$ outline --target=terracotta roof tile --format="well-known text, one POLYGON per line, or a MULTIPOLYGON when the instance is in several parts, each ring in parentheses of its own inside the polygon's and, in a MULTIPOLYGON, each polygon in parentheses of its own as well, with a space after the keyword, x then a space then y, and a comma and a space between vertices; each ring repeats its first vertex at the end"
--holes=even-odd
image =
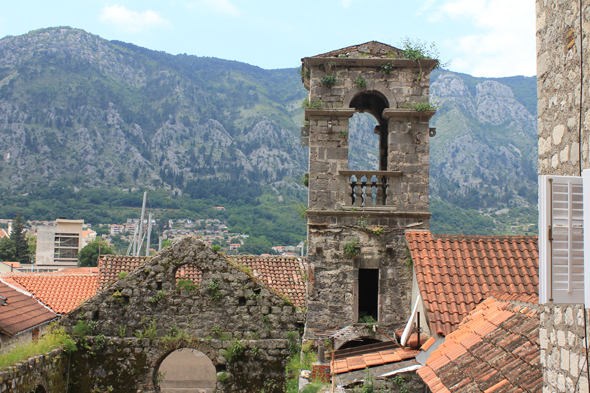
MULTIPOLYGON (((251 270, 252 274, 264 285, 289 298, 296 307, 305 307, 305 282, 303 278, 306 268, 306 262, 302 258, 279 256, 262 257, 254 256, 235 256, 228 259, 251 270)), ((119 273, 135 271, 146 261, 146 257, 123 256, 113 255, 100 255, 98 267, 99 270, 98 289, 100 291, 118 280, 119 273)), ((177 270, 176 278, 190 279, 193 283, 198 284, 203 276, 197 265, 184 265, 177 270)))
POLYGON ((1 276, 2 280, 12 285, 15 285, 26 290, 42 303, 58 314, 65 314, 77 307, 83 302, 96 294, 98 275, 94 274, 72 274, 56 272, 54 273, 8 273, 1 276))
POLYGON ((429 231, 407 231, 406 236, 407 242, 412 258, 421 295, 427 309, 432 333, 440 335, 447 335, 455 329, 469 312, 473 310, 482 299, 490 294, 501 300, 516 300, 533 303, 538 301, 538 237, 522 236, 441 236, 433 237, 429 231))
POLYGON ((539 316, 537 312, 530 316, 521 312, 523 308, 501 300, 489 298, 481 303, 467 316, 456 330, 446 336, 445 341, 431 354, 424 367, 418 370, 418 373, 433 393, 448 392, 466 392, 471 391, 495 393, 524 391, 529 392, 538 392, 542 389, 543 377, 539 361, 540 349, 537 339, 538 334, 539 316), (518 327, 526 326, 517 332, 518 327))
POLYGON ((44 323, 56 318, 56 314, 45 307, 31 296, 15 289, 4 283, 0 282, 0 295, 6 299, 6 305, 0 305, 0 332, 9 336, 12 336, 22 331, 44 323))
POLYGON ((415 358, 420 352, 420 351, 403 348, 397 348, 397 349, 381 351, 356 356, 352 356, 345 358, 336 360, 332 363, 335 374, 339 374, 362 369, 369 367, 377 366, 406 360, 415 358))

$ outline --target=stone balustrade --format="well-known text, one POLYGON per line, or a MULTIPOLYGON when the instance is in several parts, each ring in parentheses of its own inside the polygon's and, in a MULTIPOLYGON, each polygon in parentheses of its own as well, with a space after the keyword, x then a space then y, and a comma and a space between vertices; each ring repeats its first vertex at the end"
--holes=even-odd
POLYGON ((347 170, 338 172, 345 185, 345 202, 346 206, 365 207, 394 206, 394 199, 392 193, 393 179, 401 175, 400 171, 363 171, 347 170))

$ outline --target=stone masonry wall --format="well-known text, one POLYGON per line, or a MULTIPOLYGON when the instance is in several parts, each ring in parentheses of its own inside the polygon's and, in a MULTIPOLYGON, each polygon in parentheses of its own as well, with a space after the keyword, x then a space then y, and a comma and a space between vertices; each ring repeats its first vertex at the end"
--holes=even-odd
MULTIPOLYGON (((338 212, 329 217, 309 215, 310 236, 308 262, 310 266, 306 325, 306 337, 312 337, 314 332, 338 329, 354 324, 358 319, 355 308, 354 284, 358 279, 358 268, 380 269, 379 286, 379 298, 380 305, 378 322, 380 330, 390 335, 398 328, 403 327, 409 318, 411 294, 411 266, 408 266, 404 240, 405 226, 417 222, 415 217, 383 215, 359 212, 338 212), (353 239, 358 239, 359 255, 352 259, 344 253, 344 245, 353 239)), ((428 228, 428 214, 426 214, 415 228, 428 228)))
POLYGON ((178 348, 194 348, 206 354, 218 370, 225 369, 230 376, 229 380, 217 386, 220 392, 249 392, 261 389, 264 383, 273 380, 277 382, 276 392, 282 391, 289 343, 288 332, 298 330, 298 315, 289 300, 271 292, 257 281, 247 269, 234 264, 211 250, 200 240, 193 237, 186 237, 166 249, 138 269, 94 297, 62 319, 62 323, 75 335, 83 327, 88 327, 86 335, 78 335, 81 349, 73 354, 69 392, 109 391, 158 392, 158 366, 168 354, 178 348), (175 271, 184 264, 197 264, 203 274, 200 286, 192 290, 176 288, 175 271), (243 353, 230 361, 226 356, 228 349, 243 347, 243 353))
POLYGON ((580 32, 580 18, 579 0, 536 0, 536 9, 538 120, 539 150, 538 174, 579 175, 579 155, 581 147, 582 159, 582 169, 590 169, 589 160, 590 114, 588 107, 590 100, 589 94, 590 78, 590 57, 587 56, 590 39, 587 32, 590 27, 590 4, 584 1, 583 20, 584 31, 583 36, 584 51, 583 68, 583 97, 581 109, 582 130, 580 139, 579 131, 580 119, 580 71, 582 44, 582 36, 580 32))
POLYGON ((583 305, 565 305, 563 306, 545 306, 540 316, 540 361, 544 371, 544 387, 543 392, 588 392, 588 375, 585 362, 584 339, 584 320, 583 305))
MULTIPOLYGON (((583 34, 580 29, 580 0, 536 0, 536 11, 539 156, 539 174, 548 174, 580 176, 580 148, 581 150, 581 170, 590 168, 589 144, 590 140, 590 114, 588 110, 590 78, 589 36, 587 32, 590 27, 590 4, 583 2, 582 18, 583 34), (584 91, 581 97, 580 81, 584 91)), ((583 364, 585 360, 584 341, 584 322, 582 305, 545 305, 540 321, 541 363, 544 368, 544 392, 588 392, 588 375, 583 364)))
POLYGON ((0 392, 5 393, 29 393, 35 390, 36 386, 41 386, 49 393, 61 393, 66 392, 68 360, 68 355, 59 348, 46 354, 33 357, 8 368, 4 371, 0 371, 0 392))

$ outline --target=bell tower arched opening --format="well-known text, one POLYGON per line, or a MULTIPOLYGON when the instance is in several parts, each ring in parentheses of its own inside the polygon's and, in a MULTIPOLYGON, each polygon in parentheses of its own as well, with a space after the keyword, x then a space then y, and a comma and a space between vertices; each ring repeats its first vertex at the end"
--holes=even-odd
POLYGON ((372 115, 375 119, 377 123, 374 127, 373 132, 379 136, 378 149, 378 166, 372 170, 378 170, 383 171, 387 170, 387 157, 388 153, 387 144, 388 143, 387 139, 388 131, 387 120, 382 117, 383 111, 389 107, 388 99, 378 92, 373 91, 371 92, 363 91, 354 96, 350 102, 350 108, 355 110, 358 113, 367 113, 372 115))

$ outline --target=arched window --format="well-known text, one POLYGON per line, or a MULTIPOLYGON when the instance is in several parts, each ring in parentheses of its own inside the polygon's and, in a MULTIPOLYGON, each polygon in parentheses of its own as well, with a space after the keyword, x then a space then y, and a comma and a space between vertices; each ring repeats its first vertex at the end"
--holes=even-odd
MULTIPOLYGON (((359 119, 354 122, 360 126, 362 131, 359 135, 367 135, 369 130, 361 127, 370 127, 371 123, 374 127, 369 131, 375 134, 378 136, 377 153, 377 166, 372 170, 378 170, 383 171, 387 170, 388 142, 388 130, 387 121, 382 118, 383 110, 389 107, 387 99, 377 92, 361 92, 352 98, 350 102, 350 108, 354 108, 357 113, 367 113, 373 116, 372 121, 368 120, 371 117, 354 115, 352 120, 355 121, 355 116, 359 119)), ((357 169, 350 166, 351 162, 350 158, 351 152, 355 161, 359 164, 357 149, 350 150, 351 142, 354 147, 354 134, 349 141, 349 169, 357 169)), ((376 144, 369 139, 370 146, 376 144)), ((360 146, 361 151, 365 146, 360 146)), ((365 154, 365 152, 360 152, 360 154, 365 154)))
POLYGON ((380 135, 375 134, 374 130, 378 123, 374 117, 367 113, 355 113, 349 122, 349 129, 348 144, 349 148, 348 169, 351 170, 374 171, 379 170, 379 149, 380 135))
POLYGON ((188 393, 212 393, 215 389, 217 379, 215 366, 207 356, 198 350, 187 348, 182 348, 172 352, 164 358, 156 373, 155 380, 159 387, 161 393, 174 393, 180 391, 188 393))

